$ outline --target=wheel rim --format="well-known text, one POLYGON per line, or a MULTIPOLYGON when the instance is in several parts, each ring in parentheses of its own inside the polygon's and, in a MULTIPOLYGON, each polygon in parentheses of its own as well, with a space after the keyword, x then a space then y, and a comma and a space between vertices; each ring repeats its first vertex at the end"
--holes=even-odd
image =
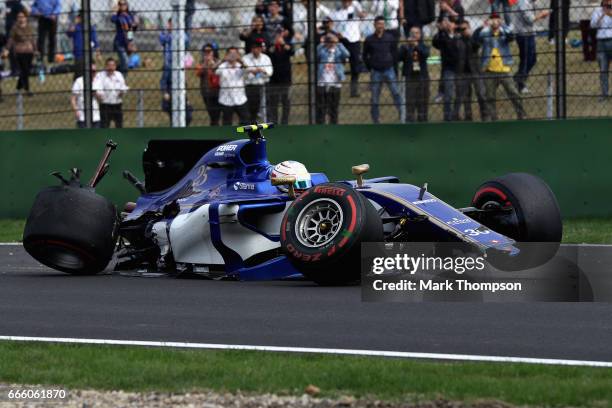
POLYGON ((322 198, 313 201, 300 211, 297 218, 296 225, 296 235, 300 243, 306 247, 315 248, 324 246, 333 240, 339 234, 343 221, 343 211, 336 201, 326 198, 322 198))

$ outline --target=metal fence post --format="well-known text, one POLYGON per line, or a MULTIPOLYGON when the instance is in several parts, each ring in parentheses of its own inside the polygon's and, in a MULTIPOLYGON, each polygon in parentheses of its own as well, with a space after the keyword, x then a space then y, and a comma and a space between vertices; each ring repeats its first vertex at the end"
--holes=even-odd
POLYGON ((83 38, 83 86, 85 125, 86 128, 92 128, 93 116, 92 102, 93 97, 92 92, 92 74, 91 67, 93 59, 92 57, 91 36, 91 19, 90 0, 82 0, 81 6, 82 10, 83 38))
POLYGON ((566 54, 565 33, 567 28, 563 16, 563 0, 556 0, 554 3, 556 22, 555 44, 555 49, 556 85, 556 119, 563 119, 567 118, 566 105, 567 92, 566 89, 566 54))
POLYGON ((141 128, 144 127, 144 90, 140 89, 139 88, 137 95, 137 127, 141 128))
POLYGON ((184 64, 185 54, 185 35, 184 22, 185 0, 172 0, 172 7, 173 11, 172 16, 172 127, 186 127, 186 101, 185 78, 184 64))
POLYGON ((316 40, 316 35, 317 31, 316 26, 316 21, 317 1, 309 1, 308 4, 307 15, 308 31, 308 53, 307 57, 308 65, 308 91, 309 107, 308 112, 309 124, 314 124, 316 115, 316 100, 317 78, 317 71, 318 67, 317 63, 316 50, 317 45, 316 40))
POLYGON ((23 100, 24 98, 22 93, 18 92, 16 95, 16 99, 17 121, 17 130, 23 130, 24 128, 24 111, 23 100))
POLYGON ((554 98, 553 93, 554 95, 553 78, 552 73, 548 70, 547 77, 547 119, 551 120, 552 118, 553 120, 554 110, 554 98))

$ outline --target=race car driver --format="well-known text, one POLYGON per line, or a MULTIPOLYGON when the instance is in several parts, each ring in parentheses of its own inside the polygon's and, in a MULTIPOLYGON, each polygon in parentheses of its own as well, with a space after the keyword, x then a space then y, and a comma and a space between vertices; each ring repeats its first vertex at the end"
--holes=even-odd
MULTIPOLYGON (((275 165, 271 173, 271 179, 279 177, 295 177, 294 189, 298 194, 312 187, 312 183, 311 176, 304 164, 297 161, 287 160, 275 165)), ((281 185, 277 186, 281 191, 286 192, 288 191, 287 186, 281 185)))

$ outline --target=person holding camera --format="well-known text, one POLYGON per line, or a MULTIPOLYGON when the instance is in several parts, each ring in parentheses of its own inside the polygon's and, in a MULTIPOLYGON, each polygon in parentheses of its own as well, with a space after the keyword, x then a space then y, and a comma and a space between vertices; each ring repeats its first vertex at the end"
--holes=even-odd
POLYGON ((416 119, 420 122, 426 122, 428 119, 428 108, 430 89, 430 80, 427 63, 427 59, 430 53, 430 49, 424 42, 422 38, 422 30, 417 26, 410 27, 408 42, 400 47, 398 60, 402 62, 402 73, 405 78, 406 122, 414 122, 416 113, 416 119))
POLYGON ((337 124, 342 82, 345 78, 344 68, 343 64, 350 55, 349 51, 340 43, 336 35, 329 33, 323 38, 323 42, 317 46, 317 59, 318 67, 316 99, 316 124, 325 124, 328 115, 330 124, 337 124))
POLYGON ((215 74, 219 76, 219 104, 221 105, 222 125, 232 125, 232 121, 234 113, 238 114, 240 124, 248 124, 249 118, 248 119, 247 101, 244 78, 246 74, 245 65, 241 58, 239 51, 236 47, 229 47, 223 59, 216 68, 215 74))
POLYGON ((591 28, 597 29, 597 54, 600 70, 600 80, 601 92, 600 101, 605 102, 609 95, 609 66, 612 59, 612 0, 604 0, 599 8, 594 11, 591 18, 591 28))

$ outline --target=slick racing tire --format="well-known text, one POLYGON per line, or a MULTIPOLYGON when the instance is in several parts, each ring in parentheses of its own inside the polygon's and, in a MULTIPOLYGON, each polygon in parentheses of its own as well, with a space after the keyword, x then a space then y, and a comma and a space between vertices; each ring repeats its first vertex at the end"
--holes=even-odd
POLYGON ((546 183, 541 179, 533 175, 525 173, 511 173, 483 183, 477 190, 472 200, 472 205, 479 209, 505 209, 508 213, 500 218, 493 217, 484 222, 486 226, 517 241, 521 254, 512 261, 495 262, 494 266, 509 270, 515 270, 531 268, 543 264, 552 258, 557 252, 562 236, 562 224, 560 210, 554 194, 546 183))
POLYGON ((347 185, 338 183, 324 183, 316 186, 306 191, 293 202, 285 214, 281 226, 281 245, 288 258, 305 277, 321 285, 339 285, 357 283, 360 279, 361 242, 383 242, 383 233, 382 220, 373 205, 360 193, 347 185))
POLYGON ((113 256, 117 237, 119 222, 115 206, 107 199, 95 193, 92 189, 69 186, 48 187, 39 192, 26 222, 23 240, 24 247, 29 254, 43 264, 57 270, 72 274, 87 275, 103 271, 113 256))

